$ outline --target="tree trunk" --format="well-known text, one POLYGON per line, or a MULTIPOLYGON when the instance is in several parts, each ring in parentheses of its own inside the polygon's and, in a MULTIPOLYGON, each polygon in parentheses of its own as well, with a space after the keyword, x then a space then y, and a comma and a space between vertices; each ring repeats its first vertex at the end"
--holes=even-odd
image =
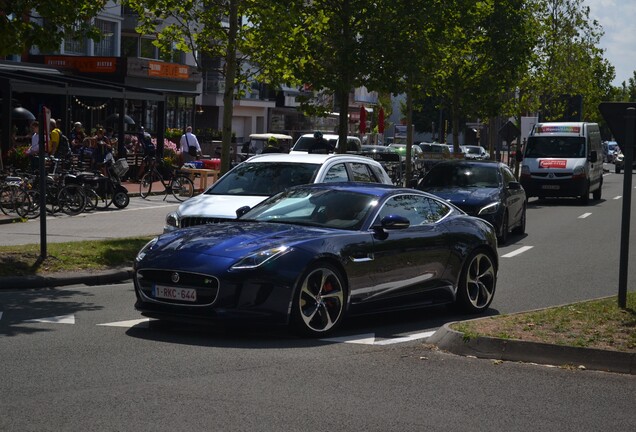
POLYGON ((233 111, 234 87, 237 68, 237 60, 236 56, 237 46, 237 37, 239 24, 238 9, 238 0, 229 0, 229 15, 228 44, 225 59, 226 64, 225 79, 225 87, 223 97, 223 113, 222 136, 221 169, 221 175, 227 172, 230 168, 230 149, 232 137, 232 123, 233 111))
POLYGON ((412 156, 413 130, 414 129, 412 124, 413 116, 413 90, 410 85, 406 95, 406 109, 407 121, 406 154, 406 160, 405 179, 403 186, 408 186, 411 180, 413 172, 412 156))
POLYGON ((348 112, 349 96, 349 92, 342 89, 335 93, 337 99, 340 106, 338 131, 339 139, 339 143, 338 148, 336 152, 341 154, 346 153, 347 149, 348 123, 348 112))

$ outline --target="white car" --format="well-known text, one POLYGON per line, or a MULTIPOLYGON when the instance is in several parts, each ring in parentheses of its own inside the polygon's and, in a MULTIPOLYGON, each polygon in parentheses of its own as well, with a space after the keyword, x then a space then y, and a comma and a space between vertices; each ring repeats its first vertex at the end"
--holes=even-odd
POLYGON ((465 159, 474 160, 484 160, 489 159, 489 155, 485 148, 481 146, 469 145, 460 146, 463 151, 465 155, 465 159))
POLYGON ((254 156, 230 170, 202 194, 193 197, 182 203, 176 211, 167 215, 164 232, 172 231, 180 228, 237 219, 236 210, 246 206, 252 207, 269 197, 292 186, 311 183, 353 181, 392 184, 391 179, 379 163, 368 157, 348 154, 293 154, 272 153, 254 156))

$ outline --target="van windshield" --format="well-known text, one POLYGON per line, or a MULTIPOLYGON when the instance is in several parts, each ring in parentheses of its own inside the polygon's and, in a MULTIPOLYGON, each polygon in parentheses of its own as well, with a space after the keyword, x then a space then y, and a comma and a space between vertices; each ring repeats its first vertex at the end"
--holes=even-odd
POLYGON ((528 140, 525 152, 525 157, 536 158, 547 158, 551 157, 570 158, 582 158, 586 157, 585 148, 585 137, 544 136, 531 136, 528 140))

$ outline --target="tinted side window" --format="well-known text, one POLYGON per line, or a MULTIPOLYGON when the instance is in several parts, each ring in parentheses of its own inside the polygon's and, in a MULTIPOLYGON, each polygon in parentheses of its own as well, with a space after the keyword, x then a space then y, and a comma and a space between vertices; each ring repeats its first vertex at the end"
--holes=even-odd
POLYGON ((323 182, 334 182, 349 181, 345 165, 344 163, 338 163, 330 168, 326 174, 323 182))
POLYGON ((503 173, 504 180, 504 184, 507 186, 510 182, 514 182, 517 181, 517 180, 513 173, 507 167, 503 167, 502 171, 503 173))
POLYGON ((450 208, 441 202, 425 197, 417 195, 401 195, 393 197, 386 202, 376 218, 376 223, 380 221, 382 218, 392 214, 402 216, 406 218, 410 221, 411 226, 437 222, 450 212, 450 208))
POLYGON ((377 181, 370 170, 367 164, 354 162, 350 164, 353 176, 352 180, 359 182, 371 182, 376 183, 377 181))

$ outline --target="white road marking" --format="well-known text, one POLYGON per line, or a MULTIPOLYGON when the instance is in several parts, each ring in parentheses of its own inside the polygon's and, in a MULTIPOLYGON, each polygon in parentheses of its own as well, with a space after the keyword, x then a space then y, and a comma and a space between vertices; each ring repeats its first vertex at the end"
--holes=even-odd
POLYGON ((593 214, 591 213, 585 213, 583 214, 577 218, 581 219, 584 219, 590 216, 591 215, 593 214))
POLYGON ((428 331, 421 333, 413 334, 401 337, 381 340, 377 342, 374 333, 355 335, 341 337, 321 339, 323 341, 342 343, 362 344, 367 345, 377 345, 381 346, 412 341, 427 338, 433 335, 436 331, 428 331))
POLYGON ((501 256, 501 258, 510 258, 516 256, 529 250, 533 248, 535 246, 524 246, 520 248, 507 254, 501 256))
POLYGON ((321 339, 321 340, 325 341, 343 343, 351 343, 358 344, 373 345, 375 342, 375 334, 371 333, 370 334, 366 334, 347 336, 342 337, 321 339))
POLYGON ((402 337, 383 340, 375 342, 374 345, 387 345, 391 344, 407 342, 415 340, 424 339, 430 337, 436 332, 434 331, 425 332, 409 335, 402 337))
POLYGON ((622 198, 622 196, 620 195, 615 197, 614 196, 613 200, 617 200, 622 198))
POLYGON ((72 313, 71 315, 66 315, 60 316, 35 319, 25 321, 25 322, 42 323, 66 324, 75 324, 75 317, 72 313))
POLYGON ((96 325, 100 326, 121 327, 125 327, 129 328, 131 327, 138 326, 141 328, 149 328, 150 318, 145 318, 143 319, 131 320, 115 322, 99 324, 96 325))

